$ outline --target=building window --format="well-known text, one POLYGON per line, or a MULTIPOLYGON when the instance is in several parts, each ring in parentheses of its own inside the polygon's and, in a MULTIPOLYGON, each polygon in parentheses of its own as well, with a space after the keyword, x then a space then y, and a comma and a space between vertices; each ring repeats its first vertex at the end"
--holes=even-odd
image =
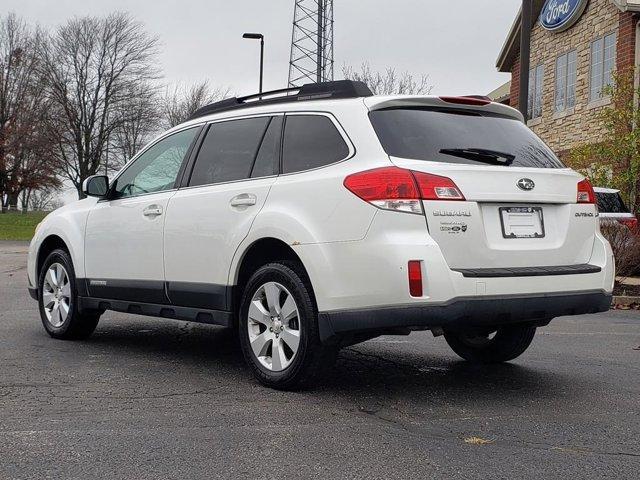
POLYGON ((612 85, 612 73, 614 69, 614 65, 616 52, 616 34, 613 33, 593 41, 591 45, 591 73, 590 96, 591 101, 599 100, 606 95, 605 88, 612 85))
POLYGON ((530 70, 529 82, 528 105, 528 119, 535 119, 542 116, 542 101, 544 70, 544 65, 539 65, 530 70))
POLYGON ((555 112, 561 112, 571 109, 575 107, 576 95, 577 63, 577 51, 574 50, 557 58, 556 63, 556 78, 555 101, 555 112))

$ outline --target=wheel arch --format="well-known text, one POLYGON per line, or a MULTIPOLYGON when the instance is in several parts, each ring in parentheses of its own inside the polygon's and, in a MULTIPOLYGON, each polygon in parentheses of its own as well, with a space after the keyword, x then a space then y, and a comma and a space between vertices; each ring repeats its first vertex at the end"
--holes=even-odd
POLYGON ((50 254, 52 252, 57 249, 62 249, 66 251, 71 255, 70 249, 67 243, 59 236, 55 234, 50 234, 42 241, 38 249, 36 261, 36 282, 40 275, 42 267, 46 259, 50 254))
POLYGON ((271 237, 264 237, 254 241, 250 244, 240 253, 236 253, 237 260, 232 267, 230 274, 230 285, 234 285, 237 293, 234 297, 233 307, 235 311, 245 285, 253 272, 262 266, 277 261, 286 261, 298 264, 309 281, 313 292, 313 283, 303 260, 289 244, 279 238, 271 237))
POLYGON ((272 237, 265 237, 253 241, 241 254, 237 255, 238 259, 234 271, 231 272, 231 284, 236 285, 240 285, 242 281, 247 279, 253 271, 263 265, 278 260, 293 261, 300 264, 307 274, 306 268, 303 261, 290 245, 278 238, 272 237))

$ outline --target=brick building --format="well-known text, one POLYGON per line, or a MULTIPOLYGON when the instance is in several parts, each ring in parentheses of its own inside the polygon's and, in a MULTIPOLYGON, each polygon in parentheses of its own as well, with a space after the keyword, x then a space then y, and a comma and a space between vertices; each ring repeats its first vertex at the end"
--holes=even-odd
MULTIPOLYGON (((529 126, 562 157, 577 146, 598 141, 602 134, 602 124, 596 113, 611 102, 603 91, 603 87, 612 83, 612 72, 633 68, 640 63, 640 36, 638 32, 640 16, 640 0, 533 0, 534 23, 531 34, 531 62, 529 96, 529 126)), ((521 19, 519 14, 510 31, 497 61, 497 67, 500 72, 510 72, 512 76, 508 103, 518 109, 520 65, 520 41, 521 19)))

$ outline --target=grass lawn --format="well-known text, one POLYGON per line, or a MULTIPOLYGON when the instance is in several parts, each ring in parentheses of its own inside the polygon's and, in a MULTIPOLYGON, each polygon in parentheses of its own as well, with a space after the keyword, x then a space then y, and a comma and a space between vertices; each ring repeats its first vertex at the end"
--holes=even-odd
POLYGON ((34 212, 22 213, 12 212, 10 213, 0 214, 0 240, 31 240, 36 226, 47 214, 47 212, 34 212))

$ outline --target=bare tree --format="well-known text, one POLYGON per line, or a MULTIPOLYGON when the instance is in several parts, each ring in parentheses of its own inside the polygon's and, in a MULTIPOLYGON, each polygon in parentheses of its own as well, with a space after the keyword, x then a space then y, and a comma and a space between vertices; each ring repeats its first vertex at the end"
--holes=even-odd
POLYGON ((43 134, 36 124, 46 107, 43 94, 41 78, 38 71, 39 54, 42 36, 38 31, 30 28, 14 14, 10 13, 4 18, 0 17, 0 201, 3 212, 9 207, 16 208, 19 194, 27 183, 35 184, 42 177, 40 168, 45 164, 34 156, 38 146, 42 146, 43 134))
POLYGON ((358 72, 352 66, 343 66, 342 73, 345 79, 365 82, 374 94, 379 95, 407 94, 408 95, 428 95, 434 87, 430 84, 428 75, 423 75, 418 79, 408 72, 398 75, 394 68, 388 68, 383 72, 373 71, 368 63, 363 63, 358 72))
POLYGON ((8 138, 6 144, 7 151, 11 152, 7 157, 10 166, 7 187, 8 206, 17 210, 18 198, 22 193, 23 199, 22 206, 25 211, 27 203, 24 198, 34 189, 55 189, 61 186, 55 167, 55 159, 52 155, 48 137, 43 127, 47 120, 49 113, 49 105, 39 92, 30 92, 23 98, 25 107, 12 124, 11 134, 8 138))
POLYGON ((177 84, 172 89, 168 88, 162 103, 162 126, 167 129, 175 126, 185 121, 197 110, 203 106, 229 96, 229 89, 212 88, 206 79, 205 81, 188 86, 177 84))
POLYGON ((133 86, 134 90, 128 93, 127 98, 119 107, 116 114, 118 118, 118 125, 114 130, 110 144, 109 154, 105 156, 105 171, 119 169, 137 153, 160 129, 162 110, 160 104, 162 100, 159 95, 158 87, 148 83, 142 83, 133 86))
POLYGON ((23 211, 30 209, 34 211, 50 211, 60 207, 61 203, 59 196, 60 190, 57 188, 41 188, 43 189, 27 190, 23 193, 22 202, 22 207, 23 211))
POLYGON ((147 34, 140 23, 124 13, 114 13, 103 18, 85 17, 70 20, 55 31, 43 50, 43 69, 47 82, 47 93, 52 102, 52 112, 50 126, 51 140, 55 142, 55 152, 61 173, 71 181, 82 199, 81 185, 85 178, 96 173, 103 162, 105 150, 111 137, 124 121, 120 108, 131 100, 131 96, 140 91, 139 86, 150 82, 159 76, 156 66, 157 38, 147 34))

